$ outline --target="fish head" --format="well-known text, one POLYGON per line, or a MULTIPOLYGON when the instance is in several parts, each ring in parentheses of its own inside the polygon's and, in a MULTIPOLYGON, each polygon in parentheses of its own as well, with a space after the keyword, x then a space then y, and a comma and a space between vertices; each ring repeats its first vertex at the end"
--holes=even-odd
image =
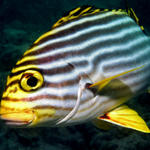
POLYGON ((55 117, 56 110, 52 107, 43 107, 52 99, 47 99, 46 95, 47 96, 48 94, 43 90, 45 86, 44 77, 42 73, 42 70, 38 70, 38 68, 34 66, 33 68, 31 67, 27 69, 21 69, 17 67, 13 69, 10 75, 8 76, 5 89, 3 93, 0 108, 0 118, 5 121, 3 122, 6 124, 13 127, 27 127, 38 126, 39 124, 43 124, 43 122, 46 122, 51 119, 51 124, 53 124, 58 118, 55 117), (41 102, 43 106, 42 108, 41 106, 41 102))

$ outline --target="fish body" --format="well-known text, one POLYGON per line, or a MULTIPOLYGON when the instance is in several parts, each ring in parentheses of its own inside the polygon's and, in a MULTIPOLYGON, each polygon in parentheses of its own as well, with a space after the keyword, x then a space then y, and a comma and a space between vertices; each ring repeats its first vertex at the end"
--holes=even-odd
POLYGON ((12 125, 43 126, 62 126, 81 123, 92 120, 98 116, 102 116, 133 97, 147 88, 149 84, 150 72, 150 40, 148 36, 146 36, 137 23, 126 11, 118 10, 106 10, 94 9, 91 7, 80 7, 71 11, 68 15, 63 17, 54 25, 50 31, 46 33, 36 40, 31 48, 25 52, 22 58, 17 63, 8 77, 5 91, 4 91, 1 103, 1 109, 2 119, 6 120, 8 124, 12 125), (110 79, 100 88, 89 86, 99 82, 106 81, 106 79, 110 79))

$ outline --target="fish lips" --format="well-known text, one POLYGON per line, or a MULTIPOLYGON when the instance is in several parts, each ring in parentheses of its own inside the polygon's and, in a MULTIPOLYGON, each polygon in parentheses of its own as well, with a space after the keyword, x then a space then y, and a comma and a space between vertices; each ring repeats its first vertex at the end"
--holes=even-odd
POLYGON ((4 114, 1 115, 1 119, 3 120, 6 125, 13 127, 29 127, 31 123, 35 120, 36 116, 34 112, 35 111, 29 111, 25 112, 11 112, 4 114))

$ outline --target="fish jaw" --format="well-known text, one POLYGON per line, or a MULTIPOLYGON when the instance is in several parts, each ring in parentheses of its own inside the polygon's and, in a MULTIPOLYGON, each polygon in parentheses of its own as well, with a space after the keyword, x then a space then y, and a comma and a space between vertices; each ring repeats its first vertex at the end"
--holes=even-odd
POLYGON ((36 118, 36 113, 29 107, 28 103, 24 102, 12 102, 4 100, 1 101, 0 114, 0 119, 3 120, 6 125, 14 127, 28 127, 30 123, 31 124, 36 118))
POLYGON ((50 126, 48 127, 52 126, 56 126, 55 125, 58 119, 55 115, 56 114, 56 110, 54 109, 35 109, 34 112, 35 116, 31 123, 27 126, 30 127, 37 127, 50 126))
POLYGON ((20 127, 25 127, 29 126, 29 123, 30 125, 33 121, 35 117, 34 113, 31 111, 27 111, 25 112, 9 112, 11 113, 1 115, 1 119, 5 121, 5 124, 9 126, 20 127))
POLYGON ((52 123, 50 124, 55 124, 55 122, 57 119, 55 116, 56 110, 52 108, 50 109, 42 109, 38 108, 34 109, 31 103, 27 102, 25 102, 19 101, 15 102, 4 100, 1 101, 0 114, 0 119, 4 121, 5 124, 11 127, 17 127, 24 128, 28 127, 27 128, 39 126, 39 125, 44 123, 50 120, 51 117, 52 123))

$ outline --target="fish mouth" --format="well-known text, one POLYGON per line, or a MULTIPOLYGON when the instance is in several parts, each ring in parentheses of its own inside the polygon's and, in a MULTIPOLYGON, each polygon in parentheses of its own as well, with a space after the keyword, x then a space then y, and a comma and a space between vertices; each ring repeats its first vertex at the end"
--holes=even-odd
POLYGON ((24 121, 19 121, 9 120, 5 120, 5 124, 8 126, 20 127, 24 127, 29 125, 31 123, 24 121))
POLYGON ((35 120, 35 116, 36 117, 34 112, 33 111, 30 111, 26 112, 11 112, 3 114, 2 113, 0 117, 4 123, 9 126, 16 127, 27 127, 31 125, 31 123, 35 120))

